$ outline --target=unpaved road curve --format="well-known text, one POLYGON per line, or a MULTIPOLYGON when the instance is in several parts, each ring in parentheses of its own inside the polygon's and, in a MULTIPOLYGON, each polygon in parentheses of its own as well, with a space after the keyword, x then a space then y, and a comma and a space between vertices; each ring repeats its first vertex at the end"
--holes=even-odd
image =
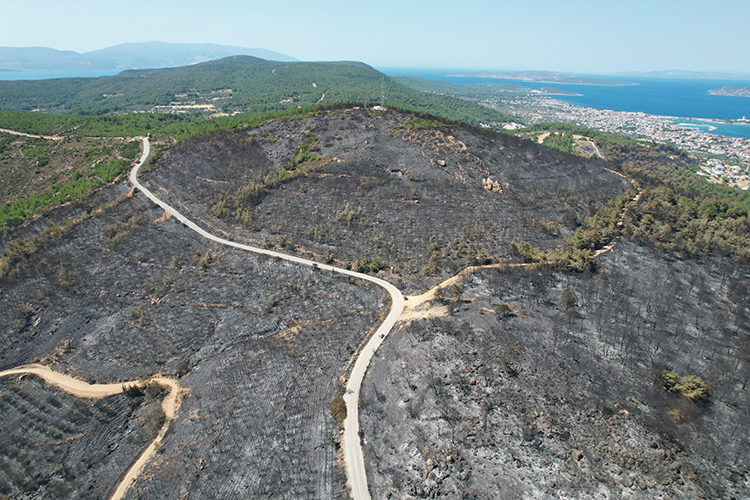
POLYGON ((392 284, 386 281, 372 276, 294 256, 235 242, 219 237, 207 232, 169 205, 158 198, 138 181, 137 176, 140 166, 144 164, 150 153, 150 146, 148 138, 143 138, 143 153, 140 160, 130 172, 130 182, 146 196, 187 227, 209 240, 238 249, 278 258, 292 262, 365 280, 384 288, 391 295, 391 308, 386 318, 362 350, 356 360, 348 381, 344 398, 347 410, 347 415, 344 421, 344 434, 343 445, 345 466, 353 500, 369 500, 370 496, 368 488, 363 453, 359 436, 358 405, 360 388, 366 371, 372 357, 385 338, 394 326, 404 308, 404 300, 400 291, 392 284))
POLYGON ((16 131, 8 129, 0 128, 0 132, 6 133, 14 135, 32 138, 40 138, 50 140, 54 140, 58 141, 63 139, 63 137, 57 136, 49 136, 30 134, 16 131))
MULTIPOLYGON (((398 322, 406 322, 433 317, 442 316, 447 313, 447 308, 442 306, 435 306, 430 304, 436 297, 438 290, 443 290, 458 283, 476 271, 482 269, 498 268, 529 267, 536 264, 530 263, 497 263, 493 264, 467 267, 455 275, 434 286, 422 294, 413 296, 409 299, 398 322)), ((637 207, 643 193, 639 187, 638 193, 622 210, 617 226, 620 230, 623 227, 626 215, 631 208, 637 207)), ((618 235, 607 245, 591 254, 592 260, 612 250, 619 241, 620 235, 618 235)), ((627 180, 624 175, 609 169, 605 169, 627 180)))
POLYGON ((164 436, 175 418, 180 404, 180 397, 181 387, 176 380, 158 376, 145 381, 105 384, 92 384, 52 370, 42 365, 32 364, 18 367, 0 372, 0 377, 14 375, 35 374, 51 385, 80 398, 102 398, 122 393, 125 387, 133 385, 141 387, 152 381, 169 388, 169 392, 162 402, 161 406, 166 418, 157 436, 146 449, 142 452, 117 486, 110 500, 121 500, 129 488, 140 474, 143 468, 158 449, 164 436))
POLYGON ((165 397, 162 403, 162 409, 165 415, 165 422, 155 439, 151 443, 140 455, 117 486, 110 500, 122 500, 129 489, 141 473, 144 467, 159 448, 163 439, 167 432, 172 421, 174 421, 180 404, 180 395, 181 389, 179 384, 176 380, 162 377, 157 377, 150 379, 163 386, 167 386, 170 390, 169 394, 165 397))

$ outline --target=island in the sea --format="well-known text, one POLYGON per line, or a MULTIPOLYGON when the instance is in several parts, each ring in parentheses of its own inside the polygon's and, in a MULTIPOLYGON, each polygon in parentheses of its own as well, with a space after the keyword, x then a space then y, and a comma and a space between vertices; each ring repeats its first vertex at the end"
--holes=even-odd
POLYGON ((718 88, 710 89, 708 92, 713 95, 734 96, 750 97, 750 86, 739 87, 730 85, 726 85, 718 88))
POLYGON ((528 92, 541 95, 548 95, 553 96, 551 95, 564 96, 583 96, 581 94, 574 92, 558 89, 553 87, 542 87, 540 88, 532 89, 528 92))
POLYGON ((607 86, 627 86, 638 85, 638 83, 602 78, 597 78, 581 77, 570 75, 565 75, 553 72, 545 71, 522 71, 518 72, 476 72, 449 76, 464 77, 487 78, 525 81, 539 83, 573 84, 582 85, 607 86))

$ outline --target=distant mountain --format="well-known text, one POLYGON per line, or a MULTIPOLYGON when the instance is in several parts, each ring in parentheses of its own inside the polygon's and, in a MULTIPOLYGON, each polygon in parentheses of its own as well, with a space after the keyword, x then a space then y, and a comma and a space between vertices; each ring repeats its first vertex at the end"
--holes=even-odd
POLYGON ((450 76, 488 78, 525 81, 537 83, 573 84, 582 85, 605 86, 623 86, 638 85, 637 83, 599 78, 580 77, 571 75, 567 75, 546 71, 521 71, 519 72, 476 72, 450 76))
POLYGON ((739 87, 728 85, 708 90, 709 93, 714 95, 733 96, 750 97, 750 86, 739 87))
POLYGON ((153 41, 140 43, 127 43, 81 54, 73 51, 64 51, 41 47, 0 47, 0 68, 18 70, 91 71, 117 71, 131 69, 165 68, 183 66, 214 60, 236 55, 248 55, 268 60, 283 61, 296 61, 292 57, 261 48, 248 48, 211 44, 182 44, 153 41))
POLYGON ((750 80, 750 74, 743 74, 728 72, 704 72, 694 71, 672 70, 663 70, 665 71, 643 72, 636 72, 620 73, 615 76, 636 77, 659 78, 690 79, 711 79, 734 80, 750 80))

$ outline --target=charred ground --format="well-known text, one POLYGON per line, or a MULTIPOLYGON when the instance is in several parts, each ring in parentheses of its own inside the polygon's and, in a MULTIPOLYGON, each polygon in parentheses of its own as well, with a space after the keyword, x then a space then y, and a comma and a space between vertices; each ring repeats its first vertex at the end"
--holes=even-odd
MULTIPOLYGON (((341 472, 336 469, 336 423, 328 413, 328 405, 340 392, 338 381, 354 351, 387 306, 387 296, 362 283, 206 244, 174 220, 166 220, 143 196, 126 197, 126 182, 100 193, 108 209, 74 224, 59 239, 48 241, 17 263, 3 280, 2 305, 2 362, 2 369, 36 361, 91 381, 112 382, 148 376, 158 372, 179 377, 186 391, 177 421, 173 424, 159 454, 151 461, 129 498, 176 498, 185 494, 214 498, 266 496, 273 492, 303 497, 330 498, 338 491, 341 472)), ((44 450, 33 446, 21 453, 1 493, 26 498, 55 496, 68 473, 66 468, 55 468, 44 450)), ((96 452, 74 445, 66 460, 86 464, 95 455, 100 461, 99 474, 77 474, 83 498, 107 498, 128 467, 113 466, 121 461, 113 446, 96 452)), ((2 394, 31 393, 21 413, 28 421, 44 422, 49 389, 7 379, 2 394)), ((114 425, 110 419, 127 417, 128 408, 106 403, 117 412, 100 423, 95 412, 92 425, 75 425, 83 443, 114 425)), ((3 426, 12 425, 15 412, 3 412, 3 426)))
MULTIPOLYGON (((699 262, 625 242, 584 275, 549 266, 481 271, 441 298, 452 315, 411 323, 394 332, 366 378, 361 407, 368 475, 374 497, 494 498, 498 496, 639 497, 743 496, 747 491, 747 429, 733 424, 748 410, 742 374, 746 367, 747 276, 726 261, 699 262), (711 398, 696 404, 666 392, 656 379, 668 367, 683 375, 694 371, 709 383, 711 398)), ((66 205, 5 235, 5 241, 45 234, 33 251, 18 253, 2 279, 3 335, 0 369, 40 360, 59 370, 101 381, 126 380, 159 372, 179 376, 188 393, 162 448, 130 494, 130 498, 330 498, 340 496, 343 472, 336 462, 337 425, 328 413, 352 353, 389 304, 381 292, 322 272, 226 249, 203 241, 137 194, 129 198, 125 181, 103 189, 84 204, 66 205), (46 220, 77 220, 50 232, 46 220)), ((601 160, 584 160, 513 137, 399 113, 353 110, 195 136, 165 151, 141 177, 149 189, 207 229, 232 238, 380 274, 409 294, 422 291, 470 264, 518 262, 510 243, 524 241, 548 251, 577 229, 582 219, 624 192, 628 184, 601 160)), ((114 466, 94 480, 114 486, 119 477, 114 466)), ((28 419, 41 419, 42 405, 31 405, 28 419)), ((37 400, 43 401, 49 389, 30 386, 37 400)), ((22 484, 33 482, 35 471, 23 468, 22 484)), ((43 483, 25 496, 48 493, 43 483)))
POLYGON ((733 263, 684 261, 626 241, 600 258, 597 274, 568 273, 539 267, 483 270, 462 281, 463 294, 443 299, 452 312, 444 317, 410 322, 394 335, 375 360, 362 394, 361 418, 373 498, 743 498, 748 495, 750 439, 743 415, 748 411, 748 337, 744 319, 748 306, 745 269, 738 271, 733 263), (663 375, 666 369, 682 375, 695 374, 708 384, 708 397, 692 399, 666 390, 663 375))
POLYGON ((548 250, 560 244, 562 235, 571 235, 581 219, 625 190, 625 180, 604 168, 604 161, 588 160, 551 150, 512 136, 431 121, 390 111, 385 113, 356 111, 322 114, 306 119, 272 123, 249 131, 222 131, 189 140, 162 155, 159 168, 143 177, 151 187, 164 187, 159 195, 190 210, 190 214, 213 228, 250 240, 365 269, 379 267, 401 282, 407 292, 416 291, 469 265, 510 260, 510 242, 524 241, 548 250))

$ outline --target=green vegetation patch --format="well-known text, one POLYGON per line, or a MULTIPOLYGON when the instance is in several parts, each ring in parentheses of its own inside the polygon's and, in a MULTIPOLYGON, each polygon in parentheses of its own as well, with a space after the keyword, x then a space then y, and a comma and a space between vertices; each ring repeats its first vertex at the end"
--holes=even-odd
POLYGON ((0 228, 18 226, 30 217, 37 213, 69 201, 78 201, 86 197, 95 189, 114 180, 129 170, 130 163, 126 160, 114 159, 108 162, 95 164, 86 175, 78 171, 74 172, 71 181, 61 184, 52 184, 46 193, 41 195, 33 194, 0 208, 0 228))
POLYGON ((603 132, 576 125, 564 123, 541 123, 522 129, 519 135, 526 137, 534 134, 538 132, 550 132, 550 141, 547 145, 564 151, 569 153, 573 153, 573 146, 572 139, 574 135, 578 135, 587 137, 594 141, 599 147, 609 151, 618 148, 642 145, 642 143, 634 139, 621 135, 603 132), (557 136, 557 139, 551 139, 553 135, 557 136))
POLYGON ((346 418, 347 412, 346 405, 343 397, 339 396, 332 402, 329 408, 329 412, 336 422, 342 422, 346 418))
POLYGON ((564 133, 553 133, 544 138, 542 145, 570 154, 573 154, 575 149, 572 135, 562 132, 564 133))
POLYGON ((394 130, 407 129, 407 130, 420 129, 425 129, 445 126, 446 125, 438 121, 430 120, 416 117, 406 121, 400 125, 394 128, 394 130))
POLYGON ((296 150, 289 161, 285 163, 281 169, 266 175, 258 174, 248 183, 242 186, 233 193, 223 195, 210 203, 212 212, 216 217, 227 218, 232 217, 249 227, 253 227, 253 210, 271 190, 283 184, 321 169, 328 162, 327 158, 317 156, 314 152, 318 150, 320 139, 312 134, 308 135, 296 150))
POLYGON ((631 201, 635 196, 636 190, 632 186, 605 205, 595 209, 593 215, 584 218, 573 237, 567 237, 563 239, 563 244, 551 252, 546 252, 534 247, 527 242, 511 242, 511 249, 512 253, 527 263, 550 264, 564 267, 570 270, 580 272, 592 269, 595 252, 604 248, 615 240, 620 233, 619 224, 623 216, 632 210, 631 201))
MULTIPOLYGON (((149 122, 155 131, 158 127, 149 116, 154 111, 181 111, 164 120, 175 121, 189 121, 198 116, 239 113, 265 114, 269 112, 290 110, 317 104, 379 102, 384 94, 386 107, 396 106, 426 112, 475 125, 509 121, 511 117, 473 102, 445 95, 416 91, 364 64, 355 62, 274 62, 246 56, 239 56, 178 68, 126 71, 118 75, 98 78, 78 78, 16 82, 0 82, 0 109, 18 111, 42 110, 47 113, 90 115, 105 118, 115 115, 134 121, 149 122), (212 106, 204 111, 176 108, 172 104, 200 104, 212 106), (216 89, 227 90, 217 96, 216 89)), ((68 115, 63 125, 45 118, 25 117, 25 132, 36 133, 43 129, 47 135, 63 128, 71 129, 82 118, 68 115)), ((21 130, 15 122, 8 127, 4 118, 0 115, 0 127, 21 130)), ((107 124, 103 119, 98 125, 104 128, 107 124)), ((142 127, 138 133, 150 130, 142 127)))
MULTIPOLYGON (((643 241, 663 250, 687 253, 691 255, 715 255, 732 257, 744 262, 750 261, 750 192, 710 182, 695 174, 699 167, 686 154, 670 146, 642 142, 623 136, 596 131, 574 125, 554 123, 536 125, 523 130, 523 135, 533 132, 548 131, 556 137, 575 134, 592 138, 603 152, 611 167, 641 187, 643 193, 638 207, 625 224, 624 233, 633 239, 643 241)), ((585 231, 576 237, 574 248, 594 250, 601 247, 611 233, 611 216, 600 219, 595 233, 585 231)), ((527 252, 525 258, 535 258, 527 252)))
POLYGON ((46 146, 39 145, 35 147, 28 149, 24 151, 24 156, 29 157, 35 158, 37 167, 43 166, 50 162, 49 152, 46 146))
POLYGON ((693 401, 703 400, 709 398, 709 390, 708 386, 701 378, 694 374, 690 374, 683 376, 672 370, 663 370, 660 376, 661 384, 664 389, 672 393, 681 395, 693 401))

